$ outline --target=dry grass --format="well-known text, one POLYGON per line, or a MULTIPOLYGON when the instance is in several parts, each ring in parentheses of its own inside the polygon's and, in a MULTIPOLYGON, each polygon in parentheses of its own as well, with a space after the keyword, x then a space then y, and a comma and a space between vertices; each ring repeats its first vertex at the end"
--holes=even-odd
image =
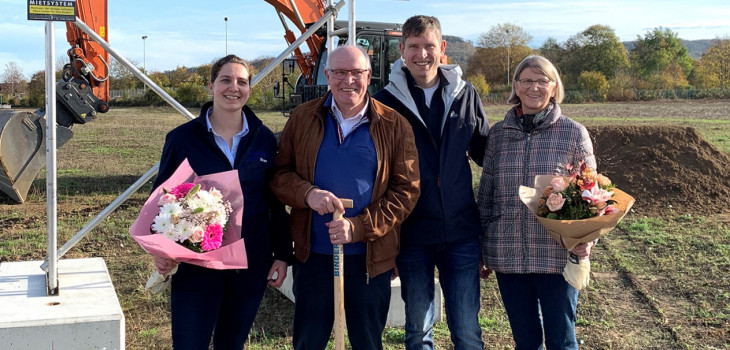
MULTIPOLYGON (((687 216, 678 211, 654 218, 630 217, 599 246, 593 256, 593 281, 590 287, 580 294, 577 333, 584 349, 730 349, 730 217, 709 213, 702 217, 687 216)), ((64 243, 158 160, 165 133, 186 119, 170 109, 123 108, 113 110, 92 123, 75 127, 76 135, 59 153, 59 243, 64 243)), ((152 261, 126 233, 151 187, 147 184, 69 252, 64 258, 97 256, 105 258, 126 318, 126 339, 129 349, 170 349, 169 303, 167 294, 153 296, 143 292, 143 285, 152 269, 152 261)), ((566 105, 563 112, 587 125, 606 123, 634 124, 671 122, 696 127, 714 144, 727 152, 729 148, 730 122, 725 118, 730 102, 703 102, 689 101, 618 104, 566 105)), ((44 180, 42 172, 32 188, 28 203, 14 205, 0 197, 0 261, 40 260, 45 253, 45 215, 44 180)), ((293 304, 270 288, 251 334, 249 349, 290 349, 293 304)), ((512 349, 511 334, 494 278, 482 281, 482 310, 479 317, 488 349, 512 349)), ((390 327, 383 336, 387 349, 402 349, 403 329, 390 327)), ((447 327, 442 323, 435 327, 436 344, 442 349, 451 349, 447 327)), ((258 113, 272 129, 281 129, 286 120, 277 113, 258 113)), ((491 121, 500 120, 507 106, 486 106, 491 121)))

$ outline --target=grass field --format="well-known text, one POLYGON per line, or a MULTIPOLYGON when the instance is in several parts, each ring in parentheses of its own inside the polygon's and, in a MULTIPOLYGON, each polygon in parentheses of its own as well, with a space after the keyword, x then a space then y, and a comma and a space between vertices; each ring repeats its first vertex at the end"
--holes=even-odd
MULTIPOLYGON (((670 210, 660 217, 627 216, 623 223, 598 245, 592 256, 592 283, 579 297, 577 333, 582 349, 730 349, 730 210, 719 207, 717 213, 709 212, 701 216, 670 210)), ((120 108, 112 110, 92 123, 75 127, 76 136, 58 153, 58 241, 63 244, 157 161, 167 131, 186 120, 171 109, 120 108)), ((128 349, 171 349, 168 294, 151 295, 144 292, 143 286, 153 269, 152 260, 128 235, 128 229, 151 189, 148 183, 63 257, 104 257, 126 317, 126 340, 128 349)), ((640 103, 565 105, 562 112, 586 125, 678 125, 696 127, 712 144, 730 154, 730 101, 672 101, 640 103)), ((4 196, 0 198, 0 261, 41 260, 46 253, 45 180, 42 172, 31 189, 28 201, 22 205, 11 204, 4 196)), ((275 290, 269 289, 251 334, 248 349, 288 349, 291 341, 292 303, 275 290)), ((501 304, 494 276, 482 281, 482 307, 479 319, 487 349, 513 349, 509 325, 501 304)), ((387 349, 402 349, 403 329, 389 327, 383 335, 387 349)), ((434 332, 438 349, 451 349, 446 322, 437 324, 434 332)), ((273 130, 281 129, 286 120, 276 112, 259 114, 273 130)), ((502 118, 508 106, 486 106, 486 112, 492 122, 502 118)))

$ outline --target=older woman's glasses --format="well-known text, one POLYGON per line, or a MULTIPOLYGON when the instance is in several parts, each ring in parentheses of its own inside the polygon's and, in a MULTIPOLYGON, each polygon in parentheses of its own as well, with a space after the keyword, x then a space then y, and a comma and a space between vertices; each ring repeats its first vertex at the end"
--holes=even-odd
POLYGON ((533 86, 536 83, 538 87, 542 88, 546 88, 552 81, 544 79, 533 80, 531 79, 521 79, 517 80, 521 88, 529 88, 533 86))
POLYGON ((335 79, 341 80, 346 78, 349 75, 347 74, 352 75, 353 78, 357 80, 364 78, 369 70, 356 69, 352 70, 338 69, 332 69, 330 71, 335 79))

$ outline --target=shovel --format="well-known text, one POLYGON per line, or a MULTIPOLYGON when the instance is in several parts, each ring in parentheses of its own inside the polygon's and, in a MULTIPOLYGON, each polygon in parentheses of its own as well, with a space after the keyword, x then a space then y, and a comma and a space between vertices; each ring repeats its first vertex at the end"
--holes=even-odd
MULTIPOLYGON (((334 312, 335 350, 345 350, 345 345, 344 337, 345 323, 344 296, 344 257, 342 244, 337 244, 333 246, 333 265, 334 287, 334 312)), ((350 199, 340 199, 344 208, 353 208, 353 201, 350 199)), ((335 210, 333 216, 333 220, 337 220, 342 219, 343 215, 339 210, 335 210)))

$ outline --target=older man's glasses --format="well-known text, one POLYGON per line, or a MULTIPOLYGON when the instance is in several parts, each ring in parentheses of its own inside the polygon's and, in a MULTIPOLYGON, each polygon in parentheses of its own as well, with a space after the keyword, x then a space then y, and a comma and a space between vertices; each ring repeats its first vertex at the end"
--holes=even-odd
POLYGON ((531 80, 533 79, 521 79, 517 80, 521 88, 529 88, 533 86, 533 84, 538 84, 536 85, 540 88, 546 88, 552 81, 545 79, 531 80))
POLYGON ((332 69, 330 71, 333 77, 338 80, 343 80, 350 74, 354 79, 358 80, 362 79, 366 77, 369 70, 357 69, 352 70, 338 69, 332 69))

